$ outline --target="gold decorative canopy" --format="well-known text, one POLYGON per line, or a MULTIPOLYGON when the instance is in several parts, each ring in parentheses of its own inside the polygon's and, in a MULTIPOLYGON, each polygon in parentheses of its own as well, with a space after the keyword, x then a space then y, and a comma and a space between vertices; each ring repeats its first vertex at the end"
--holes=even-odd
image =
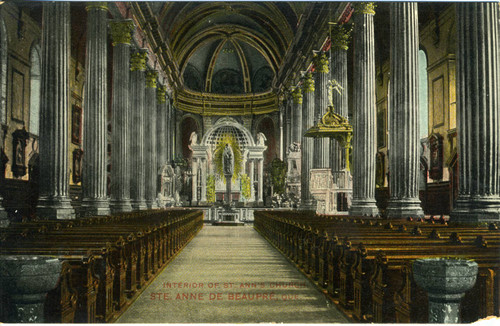
POLYGON ((310 128, 304 135, 306 137, 312 137, 316 138, 321 137, 327 137, 335 139, 345 149, 346 155, 346 169, 349 170, 349 154, 351 146, 351 142, 353 131, 352 127, 347 120, 347 119, 333 112, 333 106, 327 106, 327 112, 323 116, 318 124, 310 128))

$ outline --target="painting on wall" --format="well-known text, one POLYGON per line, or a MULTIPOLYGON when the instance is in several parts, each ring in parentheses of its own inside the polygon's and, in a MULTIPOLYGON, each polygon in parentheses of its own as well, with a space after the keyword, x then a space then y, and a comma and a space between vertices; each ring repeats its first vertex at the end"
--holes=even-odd
POLYGON ((82 108, 76 105, 73 105, 72 108, 71 136, 71 140, 73 144, 79 145, 81 144, 82 122, 82 108))
POLYGON ((12 85, 16 85, 16 87, 12 87, 11 94, 11 119, 21 122, 25 121, 24 120, 24 74, 14 69, 12 71, 12 85))
POLYGON ((434 128, 444 125, 444 79, 442 75, 432 81, 432 88, 433 92, 432 96, 433 109, 432 107, 433 117, 433 124, 434 128))

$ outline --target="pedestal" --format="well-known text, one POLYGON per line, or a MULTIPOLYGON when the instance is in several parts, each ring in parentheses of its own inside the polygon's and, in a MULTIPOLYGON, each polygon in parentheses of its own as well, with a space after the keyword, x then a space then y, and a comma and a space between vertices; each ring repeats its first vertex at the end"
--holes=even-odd
POLYGON ((47 292, 55 288, 61 272, 61 263, 58 259, 33 256, 0 256, 0 280, 2 288, 10 298, 12 305, 11 313, 7 322, 12 323, 44 323, 44 305, 47 292))
POLYGON ((471 289, 475 284, 478 271, 478 263, 468 260, 437 258, 431 258, 429 259, 417 259, 413 265, 413 273, 414 279, 418 286, 428 292, 429 302, 429 323, 460 323, 460 302, 465 293, 471 289))

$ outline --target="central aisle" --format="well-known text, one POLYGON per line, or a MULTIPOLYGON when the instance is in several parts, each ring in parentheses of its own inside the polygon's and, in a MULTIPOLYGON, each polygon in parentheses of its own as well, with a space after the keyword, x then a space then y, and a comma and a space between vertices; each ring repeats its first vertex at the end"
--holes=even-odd
POLYGON ((256 323, 265 322, 288 323, 343 323, 348 322, 339 311, 293 266, 275 249, 250 226, 240 227, 206 226, 200 232, 165 269, 117 321, 119 323, 256 323))

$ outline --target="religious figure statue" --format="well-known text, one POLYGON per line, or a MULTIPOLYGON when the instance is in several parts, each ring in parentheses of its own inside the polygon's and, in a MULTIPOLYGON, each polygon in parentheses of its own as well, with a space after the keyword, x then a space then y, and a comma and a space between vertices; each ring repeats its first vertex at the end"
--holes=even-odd
POLYGON ((300 143, 296 142, 292 142, 294 143, 290 144, 289 148, 289 152, 299 152, 300 150, 300 143))
POLYGON ((180 206, 181 203, 180 198, 180 192, 182 188, 182 174, 181 170, 179 166, 177 166, 176 168, 175 166, 174 181, 174 196, 175 206, 180 206))
POLYGON ((267 139, 263 133, 261 132, 260 131, 257 135, 257 145, 259 146, 263 146, 266 144, 264 143, 267 139))
POLYGON ((190 146, 194 145, 198 145, 197 140, 198 136, 196 132, 194 131, 193 131, 190 136, 190 144, 189 144, 190 146))
POLYGON ((228 143, 226 145, 223 152, 223 169, 224 175, 232 175, 234 171, 234 155, 231 147, 228 143))

